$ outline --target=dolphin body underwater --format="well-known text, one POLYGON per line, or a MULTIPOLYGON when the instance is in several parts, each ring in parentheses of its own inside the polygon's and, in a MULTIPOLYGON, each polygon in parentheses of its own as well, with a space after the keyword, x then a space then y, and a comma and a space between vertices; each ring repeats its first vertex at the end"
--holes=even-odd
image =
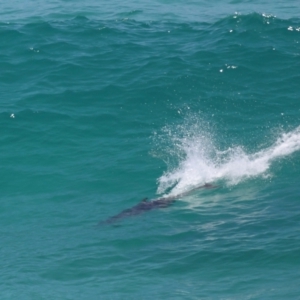
POLYGON ((148 200, 148 198, 144 198, 141 202, 134 206, 130 208, 124 210, 120 213, 111 217, 110 217, 104 221, 100 221, 97 226, 108 224, 112 224, 123 218, 132 216, 140 214, 146 211, 147 211, 160 208, 165 208, 169 206, 177 200, 182 197, 187 195, 192 192, 199 189, 211 189, 216 188, 218 187, 211 184, 207 183, 205 184, 197 187, 193 189, 183 193, 173 196, 168 196, 155 199, 151 200, 148 200))

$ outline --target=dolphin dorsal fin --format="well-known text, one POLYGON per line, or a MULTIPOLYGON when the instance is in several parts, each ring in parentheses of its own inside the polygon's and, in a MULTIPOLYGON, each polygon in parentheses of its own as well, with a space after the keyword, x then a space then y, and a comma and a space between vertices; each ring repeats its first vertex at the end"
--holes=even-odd
POLYGON ((147 196, 146 198, 144 198, 140 201, 143 202, 147 202, 148 200, 147 196))

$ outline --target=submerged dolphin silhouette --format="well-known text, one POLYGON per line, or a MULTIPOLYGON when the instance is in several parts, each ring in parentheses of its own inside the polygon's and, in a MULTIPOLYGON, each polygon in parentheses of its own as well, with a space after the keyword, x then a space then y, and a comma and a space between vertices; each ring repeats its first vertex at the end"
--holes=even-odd
POLYGON ((195 190, 197 190, 203 188, 210 189, 215 188, 217 187, 212 185, 212 184, 207 183, 205 184, 197 187, 187 192, 182 193, 174 196, 170 196, 164 197, 159 198, 148 201, 148 198, 144 198, 141 202, 131 208, 126 209, 124 210, 120 213, 109 218, 104 221, 100 221, 97 225, 109 224, 113 223, 117 221, 122 218, 140 214, 146 211, 159 208, 164 208, 169 206, 173 203, 178 199, 190 193, 195 190))

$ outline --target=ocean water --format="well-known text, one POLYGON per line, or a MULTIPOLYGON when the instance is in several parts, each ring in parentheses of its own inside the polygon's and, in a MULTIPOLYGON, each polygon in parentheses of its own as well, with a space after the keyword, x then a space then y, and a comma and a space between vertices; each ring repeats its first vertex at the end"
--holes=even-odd
POLYGON ((300 299, 300 172, 300 7, 298 1, 241 1, 237 0, 209 1, 156 0, 152 1, 58 1, 12 1, 0 3, 0 146, 0 187, 1 191, 0 216, 0 299, 300 299), (115 222, 101 227, 98 223, 135 205, 145 197, 154 198, 173 195, 178 200, 168 207, 122 218, 115 222), (193 190, 206 183, 210 183, 218 188, 193 190))

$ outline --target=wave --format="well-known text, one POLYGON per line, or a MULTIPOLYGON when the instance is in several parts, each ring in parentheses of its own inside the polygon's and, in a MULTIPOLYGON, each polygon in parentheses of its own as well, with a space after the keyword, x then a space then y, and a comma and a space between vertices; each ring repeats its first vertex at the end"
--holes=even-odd
MULTIPOLYGON (((250 178, 261 177, 265 178, 270 176, 269 170, 273 162, 277 161, 281 158, 288 156, 300 149, 300 126, 291 131, 280 134, 272 145, 256 152, 252 153, 248 153, 243 146, 233 146, 221 151, 216 145, 213 135, 207 131, 207 125, 196 124, 189 128, 182 126, 175 126, 174 130, 166 129, 162 130, 167 134, 168 140, 172 142, 172 146, 169 146, 168 151, 171 156, 177 156, 177 166, 166 172, 158 179, 158 185, 157 193, 160 194, 176 195, 187 191, 205 183, 211 183, 219 181, 223 181, 228 185, 235 185, 250 178)), ((171 158, 167 162, 170 168, 171 158)))

